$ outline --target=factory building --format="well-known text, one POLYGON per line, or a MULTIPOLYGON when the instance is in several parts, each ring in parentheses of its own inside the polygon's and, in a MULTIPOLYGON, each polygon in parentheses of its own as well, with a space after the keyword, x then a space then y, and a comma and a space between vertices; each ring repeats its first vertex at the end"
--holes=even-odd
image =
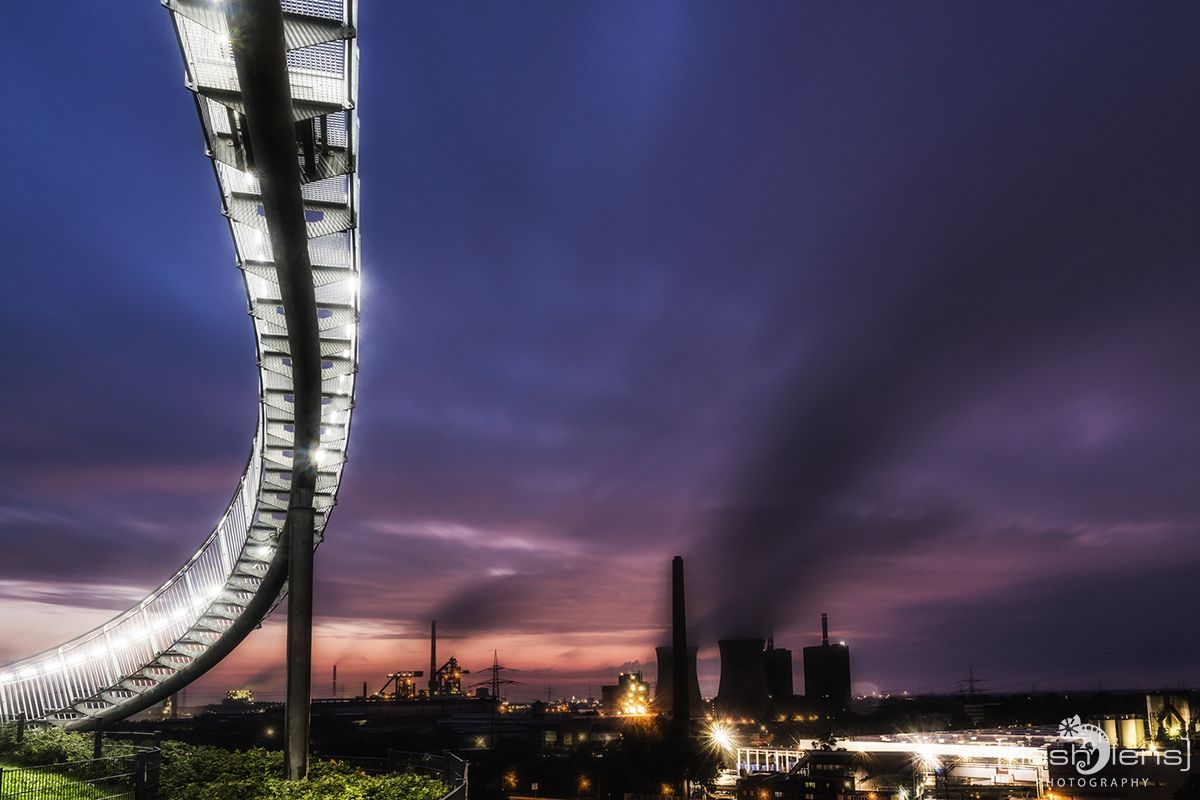
POLYGON ((1194 717, 1195 697, 1187 693, 1180 692, 1169 694, 1148 694, 1146 700, 1149 741, 1166 742, 1182 737, 1195 739, 1200 732, 1200 721, 1194 717))
POLYGON ((620 673, 616 685, 601 686, 602 712, 607 715, 634 716, 642 716, 651 712, 651 697, 649 684, 643 680, 643 672, 620 673))
POLYGON ((775 647, 773 638, 768 638, 764 658, 764 665, 768 690, 771 697, 776 703, 788 701, 794 694, 792 652, 788 649, 775 647))
POLYGON ((769 797, 778 800, 890 800, 899 794, 881 787, 860 785, 857 779, 862 754, 852 752, 812 750, 803 754, 789 771, 757 774, 751 773, 737 782, 737 800, 762 800, 769 797))
POLYGON ((821 645, 805 647, 803 653, 806 698, 815 712, 826 715, 834 715, 849 710, 851 698, 851 680, 849 650, 845 643, 830 644, 828 630, 828 615, 823 612, 821 616, 822 640, 821 645))
POLYGON ((430 684, 431 697, 453 697, 462 696, 462 677, 463 671, 456 658, 452 656, 449 660, 434 672, 434 679, 430 684))

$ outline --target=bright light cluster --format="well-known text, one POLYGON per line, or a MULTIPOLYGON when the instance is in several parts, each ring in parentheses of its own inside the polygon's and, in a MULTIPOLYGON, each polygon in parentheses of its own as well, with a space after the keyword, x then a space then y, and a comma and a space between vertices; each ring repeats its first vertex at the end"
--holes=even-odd
POLYGON ((726 722, 715 720, 709 724, 707 731, 707 738, 713 749, 727 753, 733 752, 738 748, 734 728, 726 722))
POLYGON ((623 716, 647 716, 650 712, 647 684, 640 682, 630 684, 626 692, 621 698, 619 712, 623 716))

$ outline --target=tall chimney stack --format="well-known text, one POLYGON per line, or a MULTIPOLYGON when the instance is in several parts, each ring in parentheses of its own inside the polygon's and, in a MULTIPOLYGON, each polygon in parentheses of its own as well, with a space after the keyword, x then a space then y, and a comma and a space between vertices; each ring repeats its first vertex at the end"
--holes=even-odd
POLYGON ((431 698, 436 694, 437 688, 436 674, 438 666, 437 663, 437 624, 435 619, 431 623, 430 669, 429 674, 429 693, 431 698))
POLYGON ((690 718, 688 668, 688 655, 684 585, 683 560, 681 556, 675 556, 672 563, 672 718, 674 728, 679 735, 685 736, 690 718))
POLYGON ((828 614, 824 612, 821 615, 822 641, 822 645, 829 645, 828 630, 828 614))
POLYGON ((335 663, 332 670, 332 697, 335 698, 337 697, 337 666, 335 663))

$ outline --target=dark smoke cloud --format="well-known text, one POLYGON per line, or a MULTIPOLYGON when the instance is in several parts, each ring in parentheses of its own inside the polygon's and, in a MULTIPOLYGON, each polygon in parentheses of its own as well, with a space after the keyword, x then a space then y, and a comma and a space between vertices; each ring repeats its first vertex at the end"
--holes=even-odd
MULTIPOLYGON (((1170 333, 1154 330, 1155 318, 1179 312, 1200 287, 1196 269, 1176 255, 1190 246, 1188 215, 1199 207, 1194 179, 1200 173, 1194 148, 1183 149, 1179 131, 1196 127, 1195 113, 1178 111, 1164 117, 1160 109, 1150 137, 1160 150, 1134 162, 1120 153, 1136 127, 1147 123, 1135 115, 1094 132, 1086 147, 1069 136, 1045 143, 1042 152, 1000 185, 977 185, 953 205, 922 215, 926 224, 886 237, 873 247, 857 247, 842 266, 865 272, 877 282, 835 307, 841 322, 817 351, 800 357, 715 519, 712 532, 699 546, 702 564, 716 600, 701 627, 716 636, 763 635, 803 601, 815 601, 810 588, 852 570, 857 556, 915 546, 944 533, 944 525, 902 526, 888 537, 855 517, 864 484, 890 465, 946 415, 1000 387, 1018 365, 1066 354, 1104 333, 1112 323, 1133 323, 1168 346, 1170 333), (1156 224, 1131 226, 1124 222, 1149 204, 1156 224), (850 261, 871 261, 865 270, 850 261)), ((981 160, 1003 159, 1004 147, 975 155, 981 160)), ((873 236, 877 220, 864 216, 865 236, 873 236)), ((804 605, 802 613, 816 616, 816 605, 804 605)))

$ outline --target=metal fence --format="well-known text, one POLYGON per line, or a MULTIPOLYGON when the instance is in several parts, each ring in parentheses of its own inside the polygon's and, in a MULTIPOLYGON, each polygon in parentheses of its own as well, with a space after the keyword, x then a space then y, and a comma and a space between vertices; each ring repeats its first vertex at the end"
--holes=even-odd
POLYGON ((451 753, 447 752, 444 756, 442 779, 451 789, 441 800, 465 800, 468 794, 469 762, 462 759, 451 753))
POLYGON ((137 752, 133 754, 44 766, 24 767, 0 767, 0 800, 152 800, 156 797, 157 765, 150 763, 158 753, 137 752))
POLYGON ((420 753, 388 749, 388 757, 361 757, 321 756, 338 762, 345 763, 370 774, 381 775, 403 772, 413 772, 435 778, 451 788, 440 800, 459 800, 467 796, 470 763, 447 751, 441 754, 420 753))
MULTIPOLYGON (((96 732, 92 740, 92 758, 72 760, 45 765, 18 765, 12 763, 16 755, 7 758, 0 747, 0 800, 156 800, 159 780, 160 756, 157 737, 153 735, 96 732)), ((26 736, 25 724, 0 725, 0 743, 21 744, 26 736)))

